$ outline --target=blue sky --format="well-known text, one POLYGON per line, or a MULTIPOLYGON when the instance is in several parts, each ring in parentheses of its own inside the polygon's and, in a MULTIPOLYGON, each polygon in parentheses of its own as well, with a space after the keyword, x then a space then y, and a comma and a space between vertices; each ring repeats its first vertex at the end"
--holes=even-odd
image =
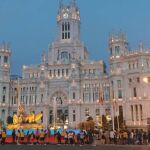
MULTIPOLYGON (((77 0, 77 2, 81 12, 81 36, 82 40, 85 44, 89 51, 92 60, 96 60, 103 59, 108 66, 108 38, 110 33, 114 31, 122 31, 126 33, 128 37, 129 44, 131 49, 136 49, 140 41, 144 43, 146 48, 150 48, 150 13, 149 8, 150 4, 150 0, 77 0)), ((39 64, 41 59, 41 54, 44 48, 47 52, 48 44, 52 42, 56 37, 56 17, 58 9, 58 0, 0 0, 0 41, 7 41, 11 43, 12 53, 12 67, 11 72, 14 74, 21 74, 21 69, 23 64, 29 65, 30 64, 39 64)), ((66 4, 71 0, 64 0, 66 4)))

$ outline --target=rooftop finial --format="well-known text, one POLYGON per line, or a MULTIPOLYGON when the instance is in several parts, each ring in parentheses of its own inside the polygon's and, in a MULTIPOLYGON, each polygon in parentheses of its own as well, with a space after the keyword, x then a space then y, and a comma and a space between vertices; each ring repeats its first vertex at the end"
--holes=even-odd
POLYGON ((144 45, 141 41, 139 44, 139 49, 140 51, 144 50, 144 45))
POLYGON ((59 8, 61 9, 63 6, 63 0, 59 0, 59 8))
POLYGON ((72 6, 76 6, 76 0, 72 0, 72 6))
POLYGON ((46 55, 44 49, 43 51, 41 60, 42 62, 42 64, 46 64, 46 55))

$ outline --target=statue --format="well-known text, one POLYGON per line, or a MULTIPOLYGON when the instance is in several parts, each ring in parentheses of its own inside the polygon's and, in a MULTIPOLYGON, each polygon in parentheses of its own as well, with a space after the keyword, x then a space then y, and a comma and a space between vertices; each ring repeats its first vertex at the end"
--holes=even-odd
POLYGON ((15 113, 13 116, 13 123, 14 125, 18 124, 18 117, 15 113))
POLYGON ((7 125, 7 129, 11 129, 9 130, 16 129, 37 129, 35 128, 41 129, 43 128, 43 124, 42 126, 41 121, 43 116, 43 112, 42 112, 35 114, 34 113, 34 112, 29 113, 31 114, 26 114, 25 111, 25 107, 22 105, 21 104, 18 108, 19 115, 15 114, 13 116, 13 124, 9 124, 7 125))

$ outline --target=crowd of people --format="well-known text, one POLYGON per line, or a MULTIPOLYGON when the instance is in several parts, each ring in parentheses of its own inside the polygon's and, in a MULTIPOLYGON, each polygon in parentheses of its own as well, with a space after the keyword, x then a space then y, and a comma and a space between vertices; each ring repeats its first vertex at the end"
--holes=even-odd
POLYGON ((19 144, 39 144, 43 145, 50 144, 68 144, 72 145, 77 144, 81 145, 81 146, 85 144, 90 144, 94 146, 98 144, 119 144, 126 145, 124 144, 133 145, 137 144, 142 145, 142 144, 146 145, 150 144, 150 131, 146 132, 145 133, 142 129, 130 130, 122 130, 118 131, 114 130, 109 131, 107 130, 98 130, 98 132, 95 132, 89 129, 90 130, 81 130, 77 133, 76 133, 72 130, 69 131, 65 130, 60 130, 62 131, 56 130, 55 129, 54 134, 51 134, 51 132, 49 128, 45 130, 43 128, 42 130, 36 129, 35 132, 29 132, 29 131, 25 133, 23 129, 17 130, 13 130, 11 136, 6 135, 6 129, 0 130, 0 144, 5 144, 9 143, 21 145, 19 144))

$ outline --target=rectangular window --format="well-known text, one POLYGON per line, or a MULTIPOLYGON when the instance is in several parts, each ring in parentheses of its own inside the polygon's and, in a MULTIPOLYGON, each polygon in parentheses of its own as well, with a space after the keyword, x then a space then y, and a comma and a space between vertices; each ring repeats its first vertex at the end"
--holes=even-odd
POLYGON ((65 23, 65 31, 67 31, 67 23, 65 23))
POLYGON ((131 104, 131 117, 132 121, 134 121, 133 110, 133 106, 131 104))
POLYGON ((35 95, 35 105, 37 100, 37 95, 35 95))
POLYGON ((139 121, 138 111, 138 107, 139 106, 135 105, 136 115, 136 121, 139 121))
POLYGON ((136 97, 137 97, 137 90, 135 86, 133 89, 133 96, 136 97))
POLYGON ((62 76, 64 76, 64 69, 62 69, 62 76))
POLYGON ((115 54, 118 55, 119 55, 120 47, 119 46, 115 46, 115 54))
POLYGON ((8 63, 8 56, 4 56, 4 63, 8 63))
POLYGON ((73 122, 77 121, 76 120, 76 116, 77 115, 73 114, 73 122))
POLYGON ((118 90, 118 98, 121 99, 122 97, 122 90, 118 90))
POLYGON ((14 96, 14 104, 18 103, 17 102, 17 98, 18 97, 14 96))
POLYGON ((3 87, 3 94, 6 94, 6 87, 3 87))
POLYGON ((70 39, 70 32, 68 32, 68 39, 70 39))
POLYGON ((141 104, 140 106, 140 113, 141 121, 143 121, 143 109, 141 104))
POLYGON ((60 70, 58 68, 58 78, 60 75, 60 70))
POLYGON ((43 94, 41 94, 41 104, 43 101, 43 94))
POLYGON ((130 79, 129 77, 129 83, 133 82, 132 81, 131 77, 130 79))
POLYGON ((49 115, 49 123, 52 124, 53 122, 53 112, 54 111, 50 110, 49 115))
POLYGON ((73 99, 77 98, 76 97, 75 92, 73 92, 73 99))
POLYGON ((89 116, 89 108, 86 108, 85 111, 85 116, 89 116))
POLYGON ((62 33, 62 39, 65 39, 64 33, 62 33))
POLYGON ((12 97, 12 105, 13 103, 13 95, 12 97))
POLYGON ((129 71, 131 68, 131 64, 127 65, 129 66, 129 71))
POLYGON ((96 109, 96 116, 100 115, 100 109, 96 109))
POLYGON ((26 104, 28 104, 28 96, 26 96, 26 104))
POLYGON ((68 76, 68 69, 66 69, 66 76, 68 76))
POLYGON ((65 39, 67 39, 67 32, 65 32, 65 39))
POLYGON ((140 83, 140 79, 141 78, 137 77, 137 82, 140 83))
POLYGON ((117 85, 120 90, 121 87, 121 80, 117 80, 117 85))
POLYGON ((68 31, 70 31, 70 25, 68 21, 68 31))
POLYGON ((5 103, 6 97, 7 96, 3 95, 2 103, 5 103))
POLYGON ((62 31, 64 31, 64 24, 62 24, 62 31))

